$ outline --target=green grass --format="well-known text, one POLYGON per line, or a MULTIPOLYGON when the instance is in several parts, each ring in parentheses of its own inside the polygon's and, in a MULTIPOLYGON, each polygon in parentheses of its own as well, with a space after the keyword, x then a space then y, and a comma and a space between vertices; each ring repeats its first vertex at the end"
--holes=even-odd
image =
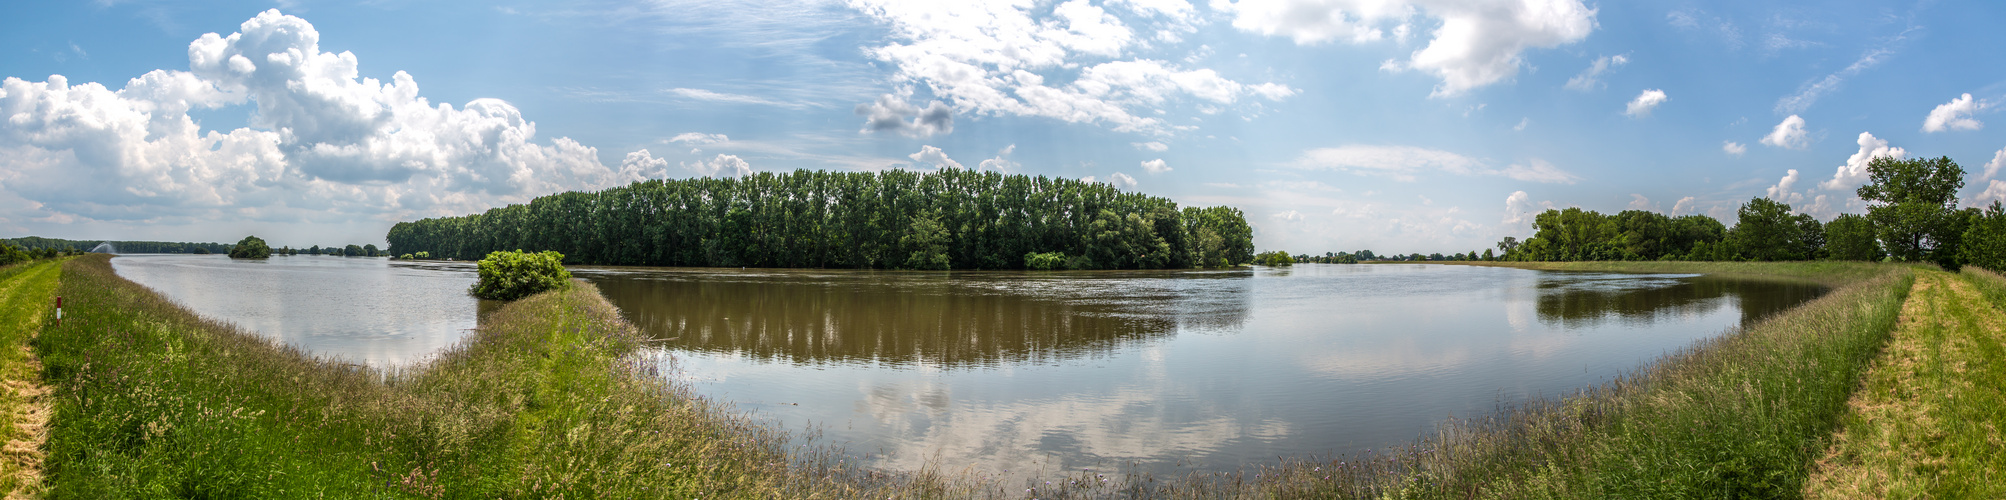
POLYGON ((44 322, 53 321, 54 294, 59 274, 60 262, 45 260, 17 264, 0 268, 0 384, 0 443, 7 445, 0 452, 0 496, 33 495, 39 493, 42 456, 39 446, 38 435, 47 414, 44 390, 39 384, 40 368, 27 345, 44 322))
POLYGON ((2006 421, 2006 322, 2006 318, 1994 304, 2006 289, 2006 280, 1983 270, 1968 270, 1962 277, 1931 271, 1920 276, 1913 299, 1906 304, 1900 324, 1885 355, 1877 359, 1851 403, 1840 434, 1822 462, 1805 496, 1839 498, 2006 498, 2006 443, 2001 437, 2006 421))
POLYGON ((665 381, 653 360, 635 351, 639 336, 590 285, 533 296, 493 312, 469 340, 426 365, 390 372, 323 360, 190 313, 151 291, 114 275, 105 256, 74 259, 64 267, 59 293, 69 298, 68 321, 46 326, 35 343, 54 391, 56 413, 48 446, 49 496, 59 498, 199 497, 206 498, 291 498, 328 496, 345 498, 768 497, 815 491, 867 491, 864 487, 819 488, 856 474, 839 466, 791 466, 780 436, 665 381))

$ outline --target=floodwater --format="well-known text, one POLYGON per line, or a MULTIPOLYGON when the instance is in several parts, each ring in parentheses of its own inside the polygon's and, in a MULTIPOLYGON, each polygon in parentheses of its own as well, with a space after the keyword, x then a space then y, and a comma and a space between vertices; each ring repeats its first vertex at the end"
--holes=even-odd
MULTIPOLYGON (((840 444, 869 464, 908 471, 926 466, 1019 477, 1087 468, 1167 474, 1235 469, 1288 456, 1326 456, 1409 444, 1449 416, 1476 416, 1527 397, 1558 396, 1598 384, 1680 348, 1822 295, 1822 287, 1697 276, 1550 272, 1449 265, 1306 265, 1251 270, 1102 272, 923 272, 573 267, 677 360, 675 373, 702 394, 725 400, 800 435, 813 428, 823 444, 840 444)), ((122 275, 154 288, 205 316, 226 320, 321 354, 378 364, 414 362, 456 342, 477 322, 480 303, 464 294, 474 277, 467 263, 412 263, 337 257, 283 257, 261 262, 206 256, 122 256, 112 261, 122 275)))
POLYGON ((477 278, 470 266, 420 266, 378 258, 322 256, 278 256, 267 259, 231 259, 224 255, 137 254, 116 256, 111 262, 117 274, 153 289, 205 317, 225 321, 325 357, 380 366, 413 363, 454 344, 476 327, 481 302, 466 293, 477 278))

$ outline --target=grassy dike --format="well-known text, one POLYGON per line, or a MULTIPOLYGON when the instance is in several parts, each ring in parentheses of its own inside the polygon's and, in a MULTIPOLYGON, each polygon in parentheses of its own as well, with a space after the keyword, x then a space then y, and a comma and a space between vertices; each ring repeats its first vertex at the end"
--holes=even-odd
MULTIPOLYGON (((198 497, 207 498, 382 498, 793 497, 869 493, 860 473, 836 463, 790 467, 782 437, 665 380, 655 360, 636 353, 641 337, 589 284, 516 301, 484 318, 479 332, 427 365, 389 372, 316 358, 180 308, 156 293, 115 275, 106 256, 86 256, 65 263, 58 292, 69 299, 67 321, 45 326, 34 344, 54 393, 55 415, 47 448, 48 496, 56 498, 198 497)), ((929 491, 908 481, 880 481, 912 495, 929 491)))
POLYGON ((0 385, 0 444, 0 494, 10 498, 31 497, 41 492, 42 445, 46 420, 49 416, 47 390, 40 382, 41 368, 30 350, 29 343, 45 322, 53 321, 53 298, 60 271, 60 262, 45 260, 12 265, 0 269, 0 385))
POLYGON ((1229 475, 1200 475, 1154 487, 1153 496, 1267 498, 1583 498, 1798 497, 1847 410, 1847 401, 1869 364, 1889 338, 1918 268, 1843 262, 1766 263, 1576 262, 1572 263, 1497 263, 1509 267, 1564 271, 1698 273, 1823 283, 1837 287, 1831 293, 1797 308, 1678 351, 1607 384, 1566 397, 1509 404, 1487 417, 1453 422, 1408 448, 1325 460, 1299 460, 1229 475))

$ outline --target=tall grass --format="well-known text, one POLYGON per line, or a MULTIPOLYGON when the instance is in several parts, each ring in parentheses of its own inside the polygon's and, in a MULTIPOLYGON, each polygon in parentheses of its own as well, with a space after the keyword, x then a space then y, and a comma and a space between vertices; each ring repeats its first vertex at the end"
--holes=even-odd
POLYGON ((39 493, 42 456, 40 446, 48 414, 45 388, 39 383, 41 368, 28 349, 28 343, 44 322, 53 321, 53 294, 59 274, 59 263, 55 261, 33 261, 0 267, 0 385, 0 423, 0 492, 9 497, 33 495, 39 493))
POLYGON ((486 317, 478 333, 426 365, 390 371, 325 360, 188 312, 149 290, 115 275, 103 255, 69 261, 59 287, 72 309, 69 321, 47 326, 35 343, 55 388, 56 418, 48 448, 52 498, 190 497, 241 498, 643 497, 649 498, 754 497, 946 492, 944 485, 848 467, 837 454, 786 453, 783 436, 740 417, 728 407, 696 397, 657 372, 662 365, 639 348, 641 338, 590 285, 538 295, 510 304, 486 317))

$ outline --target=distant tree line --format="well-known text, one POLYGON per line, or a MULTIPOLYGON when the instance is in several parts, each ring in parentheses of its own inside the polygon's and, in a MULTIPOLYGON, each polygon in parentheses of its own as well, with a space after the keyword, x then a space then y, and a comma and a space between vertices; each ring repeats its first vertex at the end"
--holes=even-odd
POLYGON ((1628 210, 1611 215, 1575 208, 1548 210, 1535 216, 1531 238, 1506 237, 1492 250, 1444 255, 1379 256, 1369 251, 1296 256, 1301 262, 1346 263, 1377 260, 1448 261, 1463 260, 1551 261, 1624 260, 1763 261, 1830 259, 1841 260, 1931 262, 1950 269, 1969 264, 1996 270, 2006 269, 2006 208, 1996 201, 1989 208, 1957 208, 1956 192, 1963 187, 1964 170, 1948 157, 1907 159, 1880 157, 1869 162, 1869 181, 1855 193, 1868 204, 1868 214, 1843 214, 1826 223, 1806 214, 1792 214, 1792 205, 1757 196, 1738 208, 1733 228, 1705 215, 1670 216, 1642 210, 1628 210))
POLYGON ((29 236, 0 240, 0 242, 33 250, 46 248, 61 251, 87 252, 103 243, 109 243, 121 253, 227 253, 232 245, 221 243, 207 243, 140 241, 78 240, 70 240, 29 236))
POLYGON ((1253 260, 1252 230, 1239 210, 1229 207, 1181 208, 1168 199, 1121 191, 1108 184, 952 169, 926 173, 907 171, 762 173, 744 177, 644 181, 596 192, 566 192, 471 215, 398 223, 386 236, 394 253, 471 260, 502 250, 557 251, 573 264, 684 266, 943 269, 1119 269, 1212 267, 1244 264, 1253 260))
POLYGON ((31 249, 7 243, 0 243, 0 266, 4 266, 41 259, 52 258, 67 255, 74 255, 82 252, 65 248, 45 247, 31 249))

